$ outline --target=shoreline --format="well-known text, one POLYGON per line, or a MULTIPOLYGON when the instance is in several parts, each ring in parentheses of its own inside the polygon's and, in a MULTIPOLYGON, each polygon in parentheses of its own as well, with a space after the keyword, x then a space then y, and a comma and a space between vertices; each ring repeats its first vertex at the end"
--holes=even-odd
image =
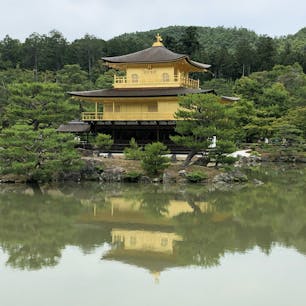
MULTIPOLYGON (((102 153, 97 156, 82 156, 81 158, 84 162, 84 167, 79 171, 68 173, 63 173, 61 177, 56 179, 51 178, 49 182, 78 182, 95 181, 103 183, 115 183, 119 182, 126 183, 153 184, 151 183, 166 184, 187 184, 189 183, 207 185, 213 182, 223 181, 227 183, 241 183, 249 181, 244 173, 247 168, 252 167, 263 166, 270 163, 277 164, 301 164, 306 163, 306 158, 303 156, 284 156, 277 154, 262 153, 261 156, 240 157, 233 166, 224 165, 216 168, 212 162, 205 166, 197 164, 202 156, 199 154, 194 157, 190 165, 183 167, 182 163, 186 156, 183 154, 177 154, 172 160, 170 166, 158 175, 152 176, 146 175, 141 167, 140 160, 131 160, 125 159, 123 154, 119 153, 114 153, 110 155, 102 153), (188 175, 201 177, 196 180, 191 180, 188 175)), ((7 174, 0 176, 0 184, 12 184, 19 183, 24 184, 28 183, 26 175, 7 174)))

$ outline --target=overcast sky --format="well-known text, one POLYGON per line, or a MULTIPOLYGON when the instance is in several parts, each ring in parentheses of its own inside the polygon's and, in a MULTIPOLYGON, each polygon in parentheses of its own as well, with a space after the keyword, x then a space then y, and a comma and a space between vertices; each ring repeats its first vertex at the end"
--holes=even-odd
POLYGON ((272 36, 279 36, 296 33, 300 29, 306 26, 306 0, 300 0, 164 0, 28 0, 0 0, 0 41, 7 34, 22 41, 32 33, 45 34, 55 29, 61 32, 70 41, 83 36, 87 33, 106 40, 118 35, 125 33, 155 29, 172 25, 180 25, 239 27, 247 28, 261 34, 266 34, 272 36))

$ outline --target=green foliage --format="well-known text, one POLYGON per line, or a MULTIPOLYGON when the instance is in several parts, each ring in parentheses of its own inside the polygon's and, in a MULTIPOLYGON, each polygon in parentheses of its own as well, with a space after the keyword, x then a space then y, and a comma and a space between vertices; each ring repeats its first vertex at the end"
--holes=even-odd
POLYGON ((265 107, 267 111, 271 112, 274 116, 279 117, 284 114, 284 112, 288 110, 290 105, 290 99, 288 91, 287 91, 282 83, 280 83, 276 82, 271 85, 271 87, 265 88, 264 87, 262 95, 259 98, 258 104, 263 107, 265 107))
POLYGON ((72 135, 68 134, 58 133, 53 129, 46 129, 34 131, 27 125, 17 124, 8 129, 3 129, 0 136, 0 145, 1 149, 0 162, 0 172, 6 174, 13 174, 26 175, 29 181, 47 181, 59 179, 62 173, 79 170, 82 164, 79 156, 74 148, 75 143, 72 135))
POLYGON ((299 129, 293 124, 283 119, 282 119, 275 121, 273 125, 274 131, 274 135, 272 139, 273 142, 276 143, 281 144, 286 147, 294 147, 298 148, 301 147, 304 141, 302 135, 303 132, 299 129))
POLYGON ((142 156, 143 152, 143 151, 142 147, 139 147, 135 139, 136 138, 131 138, 131 139, 129 143, 129 147, 126 147, 124 150, 124 154, 126 159, 135 160, 140 160, 142 156))
POLYGON ((216 148, 209 152, 209 156, 215 160, 217 166, 220 163, 225 163, 230 164, 234 163, 236 159, 231 157, 227 157, 226 154, 234 152, 236 150, 236 146, 235 145, 232 141, 223 139, 218 141, 217 144, 216 148))
POLYGON ((302 135, 305 140, 306 138, 306 107, 298 107, 298 108, 290 110, 287 115, 284 119, 285 119, 292 124, 294 124, 297 128, 301 130, 303 134, 302 135))
POLYGON ((95 87, 98 88, 102 89, 103 88, 112 88, 114 80, 113 74, 109 72, 105 72, 104 74, 100 75, 97 79, 95 83, 95 87))
POLYGON ((205 80, 201 86, 201 88, 206 89, 214 89, 218 95, 230 96, 234 96, 233 89, 234 84, 233 80, 220 78, 215 78, 210 80, 205 80))
POLYGON ((191 26, 186 28, 183 32, 181 37, 178 43, 179 45, 178 47, 182 53, 187 54, 196 59, 197 59, 198 53, 200 49, 200 45, 199 38, 198 28, 194 26, 191 26))
MULTIPOLYGON (((188 54, 195 60, 212 64, 212 71, 215 77, 224 77, 230 79, 236 79, 256 71, 270 70, 275 64, 290 65, 298 62, 306 72, 305 45, 305 29, 301 29, 298 33, 278 38, 257 35, 255 32, 242 28, 169 26, 144 32, 126 33, 106 41, 87 34, 83 37, 70 42, 59 32, 55 30, 43 35, 33 33, 22 42, 7 36, 0 42, 0 69, 7 69, 19 67, 31 71, 35 81, 39 81, 42 71, 57 71, 70 64, 79 64, 83 70, 87 72, 89 81, 94 83, 105 70, 100 61, 102 56, 112 56, 132 53, 150 47, 156 33, 160 33, 164 39, 165 46, 175 52, 188 54)), ((208 76, 201 76, 201 81, 208 76)))
MULTIPOLYGON (((246 142, 251 142, 261 140, 266 137, 276 139, 279 132, 279 125, 283 122, 295 127, 302 131, 305 138, 304 112, 303 111, 305 105, 306 89, 306 76, 303 72, 302 68, 297 64, 290 66, 277 65, 270 71, 257 72, 236 81, 235 86, 236 93, 240 94, 243 98, 254 102, 253 114, 248 114, 247 117, 243 116, 243 126, 237 121, 244 133, 240 133, 241 141, 244 134, 246 142)), ((247 110, 240 107, 239 112, 247 110)))
POLYGON ((273 134, 273 124, 276 118, 272 117, 268 117, 266 113, 263 111, 257 111, 255 115, 250 122, 246 125, 244 127, 247 142, 252 142, 262 140, 265 138, 270 138, 273 134))
MULTIPOLYGON (((68 43, 67 39, 63 36, 61 32, 55 30, 51 30, 47 35, 38 36, 38 43, 36 46, 37 62, 38 60, 37 69, 44 70, 51 70, 55 71, 61 69, 64 65, 67 60, 68 43)), ((34 61, 34 66, 36 70, 35 58, 34 61)))
POLYGON ((229 109, 231 107, 220 103, 220 98, 212 94, 208 94, 204 95, 188 95, 180 98, 179 104, 180 108, 176 113, 176 117, 178 120, 176 126, 176 132, 180 135, 170 136, 171 140, 178 144, 186 147, 190 149, 190 152, 184 164, 187 165, 195 154, 200 151, 205 151, 209 149, 213 136, 217 136, 217 143, 222 143, 223 140, 231 141, 235 135, 234 121, 231 117, 232 113, 229 109))
POLYGON ((19 120, 26 120, 29 124, 33 125, 34 129, 37 129, 41 126, 51 126, 56 127, 63 122, 71 120, 78 116, 78 105, 70 103, 66 98, 64 93, 61 87, 54 83, 14 83, 7 86, 8 101, 3 114, 2 120, 7 120, 10 124, 14 124, 19 120))
POLYGON ((125 72, 121 71, 117 71, 113 69, 110 69, 106 71, 97 78, 95 83, 95 87, 100 89, 103 88, 111 88, 113 87, 114 77, 115 73, 118 76, 124 76, 125 74, 125 72))
POLYGON ((106 48, 106 44, 104 40, 91 35, 86 34, 83 38, 74 40, 68 47, 68 50, 70 62, 69 63, 79 64, 83 70, 88 71, 88 77, 91 82, 94 82, 98 76, 101 72, 101 66, 99 61, 106 48))
POLYGON ((141 161, 142 168, 149 174, 156 175, 168 167, 170 162, 170 158, 164 155, 169 154, 169 151, 165 145, 159 142, 155 142, 155 143, 148 144, 145 146, 141 161))
POLYGON ((9 35, 6 35, 4 39, 0 42, 0 69, 15 68, 19 65, 20 61, 21 48, 21 44, 19 40, 11 38, 9 35))
POLYGON ((252 122, 255 115, 255 110, 254 103, 251 101, 244 99, 240 99, 240 100, 232 104, 231 112, 231 116, 233 119, 235 123, 236 130, 235 131, 235 139, 237 143, 241 142, 245 142, 247 138, 247 131, 245 127, 252 122))
POLYGON ((192 171, 194 172, 190 172, 186 174, 186 176, 187 180, 191 183, 199 183, 208 178, 208 175, 206 173, 198 171, 192 171))
POLYGON ((250 77, 242 77, 235 82, 235 85, 234 90, 236 94, 240 95, 245 98, 245 99, 254 101, 258 101, 258 97, 262 94, 262 86, 257 80, 250 77))
POLYGON ((100 133, 96 136, 94 143, 99 149, 104 150, 108 150, 110 149, 114 142, 111 135, 100 133))
POLYGON ((25 70, 18 68, 11 68, 4 70, 0 71, 0 85, 5 86, 12 83, 14 83, 33 82, 35 78, 33 71, 29 70, 25 70))
POLYGON ((273 41, 273 38, 266 36, 260 36, 256 44, 256 61, 257 71, 270 70, 274 65, 276 61, 277 50, 276 49, 276 43, 274 39, 273 41))
POLYGON ((135 183, 139 181, 139 180, 142 175, 142 173, 135 171, 131 172, 127 172, 125 175, 124 173, 124 179, 123 177, 124 182, 135 183))
POLYGON ((56 75, 57 83, 61 85, 65 91, 76 91, 85 90, 90 88, 90 86, 87 73, 85 71, 81 70, 81 67, 77 64, 73 64, 75 65, 65 65, 61 70, 57 71, 56 75))
POLYGON ((227 156, 223 155, 218 159, 218 163, 226 164, 227 165, 233 165, 237 160, 237 158, 231 156, 227 156))

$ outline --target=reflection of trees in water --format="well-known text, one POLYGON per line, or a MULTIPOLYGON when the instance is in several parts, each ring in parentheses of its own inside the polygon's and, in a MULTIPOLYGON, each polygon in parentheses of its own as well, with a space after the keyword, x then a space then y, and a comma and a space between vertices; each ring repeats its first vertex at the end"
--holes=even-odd
POLYGON ((100 245, 102 240, 109 236, 109 229, 107 229, 107 235, 103 234, 104 229, 80 226, 76 224, 77 219, 83 208, 78 201, 74 198, 62 196, 53 197, 45 194, 31 196, 24 194, 8 192, 0 195, 0 246, 9 256, 7 264, 15 268, 28 269, 38 269, 47 266, 55 266, 59 261, 63 249, 68 245, 77 245, 87 251, 94 245, 100 245))
MULTIPOLYGON (((9 256, 7 263, 11 266, 26 269, 38 269, 43 267, 56 265, 60 259, 62 250, 68 245, 77 245, 87 254, 105 242, 111 243, 111 231, 115 224, 103 223, 81 222, 80 216, 95 205, 107 210, 109 198, 114 196, 140 203, 139 210, 145 212, 144 217, 149 215, 152 221, 163 219, 163 224, 168 220, 175 233, 181 237, 183 241, 175 241, 174 254, 177 265, 200 265, 206 267, 218 265, 222 256, 227 253, 244 252, 258 246, 264 253, 269 253, 275 242, 287 247, 294 247, 301 253, 306 254, 306 208, 305 201, 306 191, 305 186, 306 179, 305 170, 281 170, 272 168, 273 180, 259 187, 250 186, 236 191, 210 191, 202 186, 173 186, 129 185, 71 184, 61 184, 57 189, 43 188, 40 195, 27 195, 25 188, 19 192, 16 187, 3 187, 0 196, 0 246, 9 256), (164 219, 173 200, 187 202, 192 209, 177 214, 171 219, 164 219), (212 208, 204 210, 200 203, 208 203, 212 208)), ((256 173, 264 182, 269 180, 270 170, 265 169, 264 173, 256 173)), ((128 221, 124 226, 128 230, 130 225, 128 221)))
POLYGON ((0 242, 2 247, 9 255, 8 264, 14 267, 33 269, 39 268, 43 266, 49 266, 56 265, 60 257, 61 249, 65 247, 66 242, 72 234, 71 229, 71 217, 78 212, 76 205, 70 205, 72 201, 66 201, 56 204, 50 197, 42 196, 31 196, 16 194, 6 194, 1 196, 0 235, 0 242))
POLYGON ((176 246, 179 257, 183 262, 188 262, 189 264, 200 265, 206 267, 218 265, 221 257, 228 253, 244 252, 247 250, 252 249, 256 245, 262 248, 262 251, 269 252, 272 242, 270 234, 266 229, 258 228, 252 229, 244 226, 232 218, 218 222, 214 221, 214 213, 209 213, 207 214, 197 215, 192 218, 188 215, 182 215, 177 217, 178 224, 177 229, 177 233, 183 237, 182 241, 178 242, 176 246))
POLYGON ((214 192, 207 195, 209 201, 213 200, 216 206, 219 211, 227 211, 231 213, 234 221, 243 227, 245 233, 253 233, 255 239, 254 244, 269 252, 270 248, 273 243, 279 243, 287 247, 294 247, 302 253, 306 253, 306 237, 305 233, 306 221, 306 207, 305 203, 306 193, 306 175, 305 170, 301 169, 283 168, 262 169, 262 173, 257 173, 257 177, 269 182, 264 185, 255 188, 251 187, 242 189, 238 192, 233 191, 229 192, 214 192), (271 174, 273 178, 271 181, 271 174))
POLYGON ((171 194, 166 192, 162 191, 159 186, 153 186, 153 188, 147 188, 147 190, 142 191, 141 194, 140 198, 141 202, 141 209, 155 216, 161 216, 166 213, 168 212, 167 206, 169 205, 169 202, 171 198, 171 194))

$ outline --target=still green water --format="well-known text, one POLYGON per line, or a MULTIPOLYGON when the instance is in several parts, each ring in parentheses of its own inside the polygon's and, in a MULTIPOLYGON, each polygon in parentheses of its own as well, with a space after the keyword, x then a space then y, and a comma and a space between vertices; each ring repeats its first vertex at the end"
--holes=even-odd
POLYGON ((0 185, 0 306, 39 306, 158 305, 210 305, 257 306, 261 305, 294 306, 306 306, 306 168, 290 168, 286 166, 271 166, 255 171, 255 176, 266 184, 259 186, 250 184, 221 191, 209 186, 193 186, 104 185, 96 183, 74 184, 67 183, 43 186, 40 191, 23 185, 0 185))

